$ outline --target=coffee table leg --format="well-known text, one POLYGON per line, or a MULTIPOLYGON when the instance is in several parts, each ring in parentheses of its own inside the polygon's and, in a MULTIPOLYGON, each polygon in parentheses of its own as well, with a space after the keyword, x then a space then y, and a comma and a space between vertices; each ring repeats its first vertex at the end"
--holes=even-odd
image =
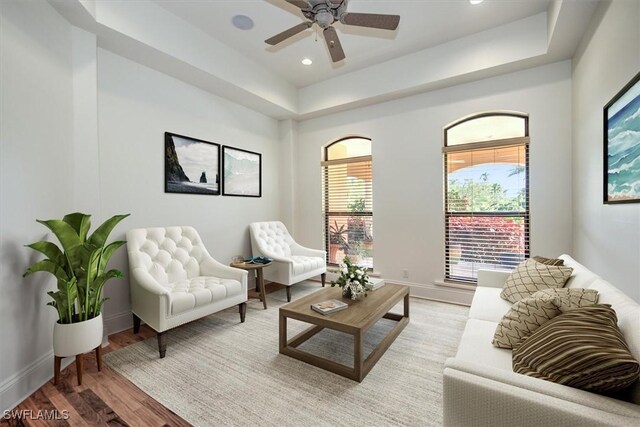
POLYGON ((264 282, 263 269, 259 267, 256 271, 257 275, 257 279, 256 279, 259 286, 259 290, 262 298, 263 304, 264 309, 267 309, 266 294, 265 286, 264 282))
POLYGON ((410 308, 409 310, 410 305, 409 301, 409 294, 406 294, 404 298, 404 317, 409 318, 410 308))
POLYGON ((363 334, 359 330, 354 336, 354 366, 355 380, 361 382, 363 378, 363 355, 362 351, 363 345, 363 334))
POLYGON ((287 345, 287 318, 281 313, 279 313, 279 347, 280 353, 287 345))

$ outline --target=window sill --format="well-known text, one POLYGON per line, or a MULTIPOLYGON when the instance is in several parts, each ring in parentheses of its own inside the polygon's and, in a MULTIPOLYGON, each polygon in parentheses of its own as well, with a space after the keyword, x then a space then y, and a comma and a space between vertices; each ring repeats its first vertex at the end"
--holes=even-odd
MULTIPOLYGON (((334 273, 339 274, 341 271, 339 267, 333 266, 327 266, 327 273, 334 273)), ((381 272, 375 271, 370 271, 370 269, 367 273, 369 277, 381 277, 381 272)))
POLYGON ((476 285, 460 282, 451 281, 449 280, 439 279, 434 281, 434 284, 438 286, 469 290, 476 291, 474 290, 478 287, 476 285))

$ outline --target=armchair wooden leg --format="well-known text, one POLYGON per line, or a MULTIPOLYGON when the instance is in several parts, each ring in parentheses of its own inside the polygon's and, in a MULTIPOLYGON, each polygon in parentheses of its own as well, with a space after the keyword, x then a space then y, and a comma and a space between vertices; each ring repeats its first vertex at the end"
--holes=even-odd
POLYGON ((83 356, 83 354, 76 355, 76 362, 77 380, 78 386, 82 385, 83 365, 83 356))
POLYGON ((159 354, 160 358, 164 358, 166 353, 167 341, 167 333, 166 331, 164 332, 158 332, 157 337, 158 342, 159 354))
POLYGON ((132 313, 133 317, 133 330, 134 334, 138 334, 140 329, 141 321, 141 320, 136 314, 132 313))
POLYGON ((322 287, 325 287, 326 281, 326 273, 322 273, 321 276, 322 287))
POLYGON ((239 311, 241 320, 241 324, 245 322, 246 314, 246 310, 247 306, 246 302, 244 302, 239 304, 239 311))
POLYGON ((290 302, 291 302, 291 286, 287 286, 286 289, 287 301, 290 302))

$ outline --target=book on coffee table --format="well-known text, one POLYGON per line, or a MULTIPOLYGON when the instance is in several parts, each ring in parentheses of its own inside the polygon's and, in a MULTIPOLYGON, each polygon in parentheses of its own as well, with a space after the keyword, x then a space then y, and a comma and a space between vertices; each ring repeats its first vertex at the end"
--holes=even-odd
POLYGON ((329 300, 319 303, 311 304, 311 309, 321 314, 325 315, 346 309, 348 308, 348 304, 338 300, 329 300))

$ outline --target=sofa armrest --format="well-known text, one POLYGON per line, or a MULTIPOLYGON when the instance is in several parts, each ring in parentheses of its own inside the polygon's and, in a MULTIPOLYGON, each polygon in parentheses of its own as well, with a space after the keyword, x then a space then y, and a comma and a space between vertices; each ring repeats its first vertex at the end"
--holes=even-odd
POLYGON ((498 288, 503 288, 504 283, 511 273, 510 271, 481 269, 478 272, 477 282, 478 286, 498 288))
POLYGON ((470 425, 487 426, 518 424, 524 426, 557 425, 578 426, 635 425, 640 422, 640 409, 637 405, 539 379, 530 377, 472 362, 455 359, 448 359, 445 364, 443 384, 444 394, 444 426, 470 425))
POLYGON ((318 257, 326 259, 326 251, 308 248, 294 242, 291 246, 292 255, 301 256, 314 257, 318 257))
POLYGON ((231 267, 223 264, 211 257, 206 257, 201 261, 200 268, 200 275, 227 279, 237 280, 246 287, 248 274, 246 270, 231 267))
POLYGON ((168 295, 168 290, 159 284, 148 271, 140 267, 130 269, 130 273, 135 284, 151 294, 160 296, 163 295, 168 295))

